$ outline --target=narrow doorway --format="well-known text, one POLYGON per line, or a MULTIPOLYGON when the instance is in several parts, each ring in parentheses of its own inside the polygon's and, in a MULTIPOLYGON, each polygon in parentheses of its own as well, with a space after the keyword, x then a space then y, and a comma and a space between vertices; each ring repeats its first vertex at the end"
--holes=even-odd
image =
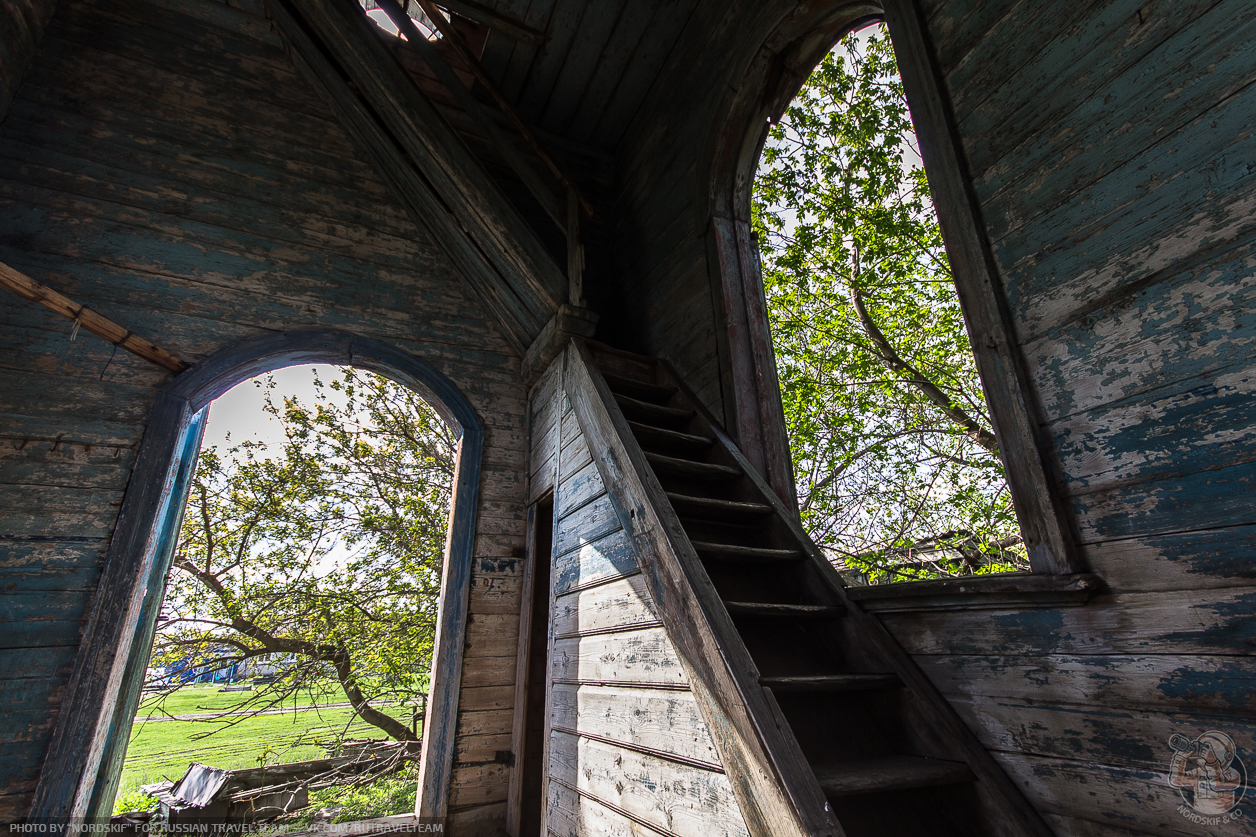
POLYGON ((553 531, 553 497, 552 492, 537 502, 531 509, 529 555, 530 570, 524 609, 525 624, 521 639, 519 676, 524 685, 524 693, 519 712, 522 729, 517 743, 520 748, 516 761, 516 769, 519 773, 519 818, 515 837, 539 837, 541 830, 544 788, 543 777, 544 772, 546 692, 546 673, 549 631, 550 571, 553 531))

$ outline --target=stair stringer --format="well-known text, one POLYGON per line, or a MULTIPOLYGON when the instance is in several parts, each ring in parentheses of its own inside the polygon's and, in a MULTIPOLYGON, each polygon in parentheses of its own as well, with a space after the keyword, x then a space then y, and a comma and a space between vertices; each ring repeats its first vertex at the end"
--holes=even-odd
POLYGON ((862 643, 868 659, 877 669, 894 671, 913 698, 917 734, 931 745, 935 757, 963 760, 978 779, 974 786, 989 825, 998 837, 1055 837, 1054 832, 973 732, 875 615, 862 610, 859 604, 846 596, 846 583, 803 528, 800 520, 773 491, 669 362, 660 359, 660 364, 676 387, 706 421, 720 446, 733 458, 755 486, 763 502, 772 507, 772 513, 785 524, 812 564, 847 606, 846 623, 862 643))
POLYGON ((563 386, 622 526, 634 546, 641 571, 663 627, 675 647, 750 832, 757 837, 845 836, 786 722, 768 691, 758 684, 759 673, 641 449, 617 407, 586 343, 574 339, 565 359, 563 386))

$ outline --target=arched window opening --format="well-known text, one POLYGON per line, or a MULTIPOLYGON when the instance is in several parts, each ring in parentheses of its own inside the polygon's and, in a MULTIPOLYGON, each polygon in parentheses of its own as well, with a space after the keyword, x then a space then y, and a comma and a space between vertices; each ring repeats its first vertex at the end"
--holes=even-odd
MULTIPOLYGON (((184 505, 190 495, 209 404, 243 381, 301 363, 352 367, 361 379, 376 382, 369 372, 420 396, 445 424, 456 443, 434 628, 431 635, 427 706, 420 728, 410 713, 411 731, 420 733, 416 814, 441 818, 448 800, 477 516, 484 430, 476 410, 449 378, 425 360, 384 342, 340 332, 313 329, 260 335, 222 349, 173 378, 156 397, 122 505, 32 803, 30 817, 55 821, 106 821, 113 810, 134 720, 139 711, 167 581, 174 563, 184 505)), ((312 639, 325 643, 329 638, 325 630, 312 639)), ((404 661, 406 672, 416 667, 404 661)))
POLYGON ((414 811, 423 716, 428 696, 458 442, 457 433, 416 391, 373 372, 342 366, 292 366, 245 381, 213 401, 189 490, 150 658, 114 806, 114 814, 181 804, 172 784, 198 763, 234 773, 219 792, 238 796, 288 777, 287 787, 250 813, 223 811, 229 821, 245 816, 304 827, 316 816, 345 821, 414 811))
POLYGON ((762 256, 763 279, 801 514, 809 532, 852 583, 870 584, 1027 570, 1030 566, 955 286, 886 26, 878 23, 847 35, 820 62, 768 136, 754 181, 752 217, 762 256))

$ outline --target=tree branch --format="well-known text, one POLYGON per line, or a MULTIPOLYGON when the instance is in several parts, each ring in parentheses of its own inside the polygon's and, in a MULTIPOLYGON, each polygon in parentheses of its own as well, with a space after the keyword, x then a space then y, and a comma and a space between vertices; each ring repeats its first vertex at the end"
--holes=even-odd
POLYGON ((992 454, 998 456, 999 448, 995 435, 981 426, 979 422, 960 407, 934 383, 898 354, 883 332, 878 327, 868 311, 861 291, 852 282, 850 292, 853 305, 862 326, 875 347, 877 355, 890 370, 902 376, 922 393, 950 419, 961 428, 968 437, 992 454))

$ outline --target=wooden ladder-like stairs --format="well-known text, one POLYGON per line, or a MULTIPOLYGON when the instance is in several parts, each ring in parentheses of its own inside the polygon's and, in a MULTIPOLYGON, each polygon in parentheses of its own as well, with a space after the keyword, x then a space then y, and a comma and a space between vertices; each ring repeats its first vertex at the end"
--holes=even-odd
POLYGON ((1050 835, 1050 830, 980 743, 876 619, 847 600, 841 578, 800 528, 797 519, 776 497, 667 363, 577 341, 569 350, 566 388, 591 445, 600 444, 604 479, 641 538, 653 540, 659 564, 652 575, 663 619, 679 648, 694 647, 695 691, 712 707, 708 725, 743 730, 723 737, 724 762, 752 833, 862 835, 1050 835), (722 660, 703 662, 715 649, 722 660), (748 728, 758 739, 745 744, 748 728))

